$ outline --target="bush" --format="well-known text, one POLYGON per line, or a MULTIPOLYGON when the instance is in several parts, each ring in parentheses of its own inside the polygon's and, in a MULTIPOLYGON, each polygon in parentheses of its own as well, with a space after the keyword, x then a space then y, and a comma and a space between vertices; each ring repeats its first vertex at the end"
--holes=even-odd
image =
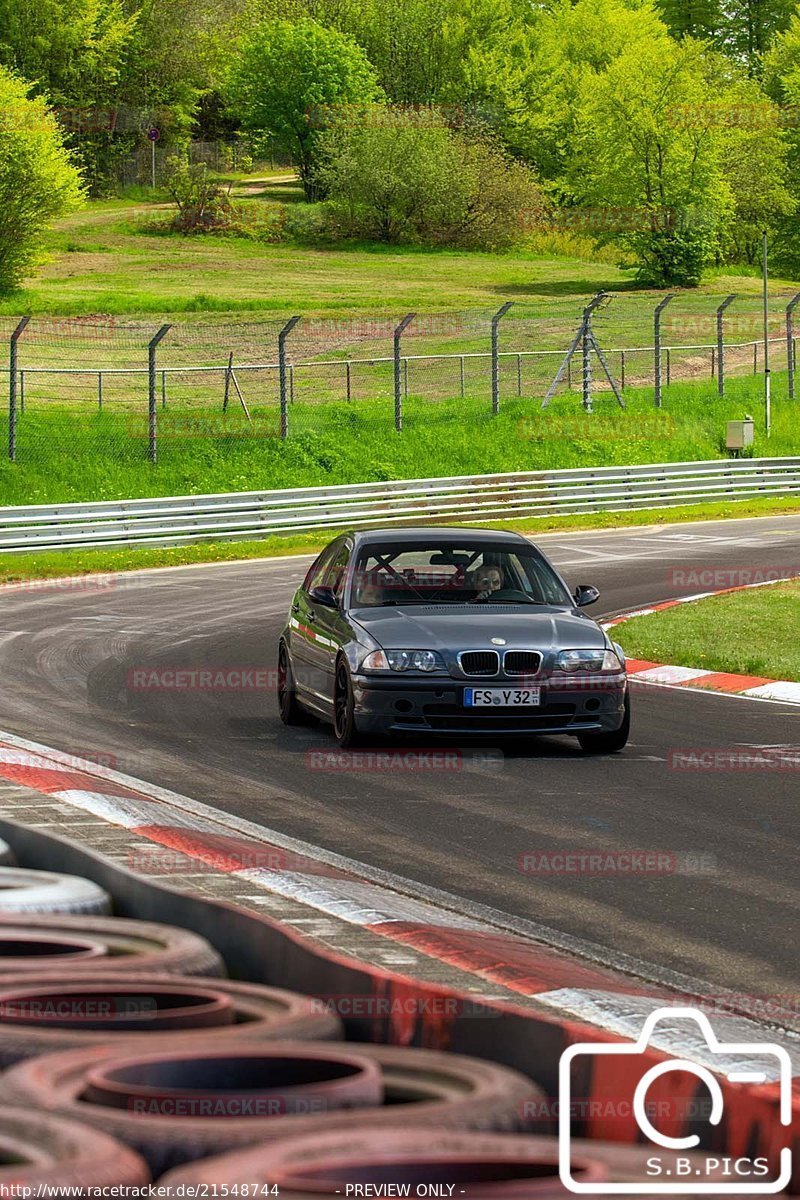
POLYGON ((627 242, 636 255, 637 265, 637 281, 645 286, 658 288, 695 287, 700 283, 703 271, 713 257, 717 246, 716 232, 709 224, 681 214, 674 224, 627 235, 627 242))
POLYGON ((167 160, 165 183, 167 190, 178 211, 172 223, 173 228, 183 233, 214 231, 230 227, 233 217, 233 208, 230 197, 230 185, 226 188, 211 176, 206 163, 190 164, 184 160, 174 157, 167 160))
POLYGON ((84 196, 80 174, 73 164, 56 121, 43 99, 29 99, 29 86, 0 67, 0 291, 9 291, 18 285, 39 257, 45 232, 50 221, 80 206, 84 196))
POLYGON ((530 169, 510 158, 498 144, 486 138, 470 137, 449 127, 432 109, 418 112, 386 108, 379 122, 368 115, 336 123, 320 136, 320 178, 327 195, 331 226, 345 234, 392 243, 406 241, 484 249, 498 249, 519 240, 532 211, 544 207, 541 191, 530 169))

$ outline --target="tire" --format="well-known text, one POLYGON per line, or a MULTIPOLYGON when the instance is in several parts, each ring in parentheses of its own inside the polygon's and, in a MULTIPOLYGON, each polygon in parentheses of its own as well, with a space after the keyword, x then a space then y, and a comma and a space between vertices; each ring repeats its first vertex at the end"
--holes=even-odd
POLYGON ((355 1047, 290 1042, 274 1047, 247 1046, 218 1037, 210 1050, 208 1036, 201 1033, 178 1050, 134 1055, 128 1043, 115 1048, 105 1043, 86 1049, 41 1056, 12 1066, 0 1079, 0 1103, 14 1102, 48 1110, 70 1119, 80 1119, 115 1136, 142 1155, 156 1178, 170 1167, 284 1134, 298 1123, 318 1130, 337 1118, 339 1108, 350 1106, 352 1111, 343 1113, 357 1121, 369 1108, 378 1111, 383 1098, 381 1073, 376 1063, 355 1047), (265 1071, 271 1060, 279 1077, 264 1088, 265 1071), (191 1115, 196 1104, 203 1115, 191 1115), (243 1107, 253 1115, 240 1115, 243 1107), (303 1109, 316 1115, 299 1115, 303 1109))
MULTIPOLYGON (((418 1181, 436 1179, 454 1185, 454 1195, 515 1200, 548 1200, 570 1196, 559 1180, 557 1138, 452 1131, 443 1129, 405 1130, 398 1121, 392 1129, 321 1132, 315 1136, 294 1137, 184 1166, 167 1174, 158 1182, 171 1190, 180 1184, 193 1185, 276 1185, 282 1200, 323 1200, 344 1196, 348 1182, 401 1185, 413 1196, 418 1181)), ((570 1159, 574 1178, 588 1188, 607 1181, 633 1183, 647 1181, 652 1148, 572 1139, 570 1159)), ((681 1153, 698 1172, 705 1166, 706 1154, 681 1153)), ((720 1163, 719 1178, 725 1167, 720 1163)))
POLYGON ((0 866, 6 867, 15 865, 15 857, 11 848, 4 840, 0 839, 0 866))
MULTIPOLYGON (((417 1130, 434 1125, 452 1129, 513 1131, 531 1125, 528 1105, 538 1111, 545 1097, 530 1080, 512 1070, 486 1061, 440 1052, 357 1044, 338 1051, 379 1068, 385 1101, 378 1106, 322 1113, 218 1118, 169 1115, 162 1111, 130 1111, 114 1105, 87 1102, 89 1074, 116 1072, 124 1058, 122 1051, 105 1044, 82 1050, 47 1055, 14 1065, 0 1076, 0 1103, 41 1106, 70 1118, 77 1117, 108 1132, 141 1153, 156 1176, 176 1165, 238 1148, 304 1134, 315 1136, 338 1129, 360 1136, 365 1129, 380 1131, 402 1125, 417 1130)), ((215 1052, 232 1051, 241 1058, 242 1045, 214 1038, 215 1052)), ((288 1042, 273 1053, 308 1052, 308 1048, 288 1042)), ((197 1056, 208 1058, 207 1039, 199 1035, 197 1056)), ((337 1053, 330 1049, 316 1046, 316 1055, 337 1053)))
POLYGON ((96 915, 105 915, 111 913, 111 902, 107 893, 95 883, 81 877, 2 866, 0 870, 0 914, 15 913, 56 913, 96 915))
POLYGON ((152 1178, 143 1160, 128 1148, 102 1132, 82 1124, 38 1111, 1 1108, 0 1114, 0 1189, 9 1194, 11 1185, 38 1185, 71 1190, 59 1194, 76 1195, 71 1189, 145 1186, 152 1178))
POLYGON ((63 979, 50 974, 34 980, 24 976, 0 982, 0 1069, 35 1056, 103 1044, 115 1045, 124 1040, 126 1048, 146 1052, 177 1047, 203 1029, 240 1043, 243 1048, 281 1040, 308 1041, 340 1041, 343 1035, 340 1019, 310 998, 276 988, 214 979, 185 979, 168 975, 137 975, 134 980, 108 974, 100 977, 63 979))
POLYGON ((172 975, 225 976, 224 965, 219 954, 204 938, 189 931, 156 923, 109 917, 58 915, 27 915, 22 919, 13 915, 0 916, 0 984, 5 978, 68 968, 71 975, 123 974, 130 977, 137 974, 165 973, 172 975))
POLYGON ((357 728, 354 707, 354 697, 352 683, 345 658, 340 658, 337 663, 334 691, 334 734, 340 747, 344 749, 358 746, 363 740, 357 728))
POLYGON ((607 754, 616 753, 622 750, 629 740, 631 719, 629 695, 626 692, 623 722, 618 730, 606 733, 587 733, 578 735, 578 740, 582 750, 587 754, 607 754))
POLYGON ((278 703, 280 718, 285 725, 290 726, 301 724, 303 720, 303 712, 298 704, 292 666, 285 643, 281 642, 279 646, 278 661, 278 703))

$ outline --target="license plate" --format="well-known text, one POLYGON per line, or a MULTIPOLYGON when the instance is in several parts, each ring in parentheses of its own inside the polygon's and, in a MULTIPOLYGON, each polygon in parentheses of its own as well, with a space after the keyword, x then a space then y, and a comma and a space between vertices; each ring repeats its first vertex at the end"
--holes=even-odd
POLYGON ((464 695, 464 705, 468 707, 501 706, 508 707, 540 705, 540 688, 525 688, 521 689, 492 687, 482 688, 471 688, 465 688, 464 695))

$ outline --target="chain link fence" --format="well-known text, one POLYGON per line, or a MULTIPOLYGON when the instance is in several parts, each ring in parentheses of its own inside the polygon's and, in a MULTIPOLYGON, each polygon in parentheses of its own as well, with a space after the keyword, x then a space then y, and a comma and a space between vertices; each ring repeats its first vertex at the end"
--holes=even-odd
POLYGON ((631 292, 585 298, 522 299, 488 310, 427 314, 405 313, 317 318, 300 316, 237 323, 203 320, 175 323, 121 321, 111 317, 0 319, 0 335, 8 346, 8 403, 0 431, 12 460, 29 460, 41 453, 92 454, 124 462, 158 459, 175 447, 199 449, 208 437, 234 445, 250 439, 286 439, 329 431, 350 437, 368 430, 440 429, 446 422, 463 430, 504 413, 547 421, 550 403, 584 412, 619 410, 619 404, 671 408, 686 403, 686 385, 704 384, 722 395, 733 378, 764 373, 766 349, 771 370, 785 373, 788 396, 793 399, 796 350, 794 307, 800 296, 778 291, 768 298, 766 348, 761 298, 696 293, 673 297, 631 292))

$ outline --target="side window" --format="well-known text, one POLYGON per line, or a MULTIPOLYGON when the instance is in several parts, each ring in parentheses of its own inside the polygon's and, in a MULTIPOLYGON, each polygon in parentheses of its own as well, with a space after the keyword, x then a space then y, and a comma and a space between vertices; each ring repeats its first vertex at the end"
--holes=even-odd
POLYGON ((332 588, 338 600, 342 597, 347 572, 347 568, 350 557, 350 549, 347 544, 343 542, 325 574, 323 583, 332 588))
POLYGON ((310 568, 304 580, 303 587, 307 592, 323 583, 325 574, 333 559, 341 550, 340 543, 335 543, 324 550, 310 568))

